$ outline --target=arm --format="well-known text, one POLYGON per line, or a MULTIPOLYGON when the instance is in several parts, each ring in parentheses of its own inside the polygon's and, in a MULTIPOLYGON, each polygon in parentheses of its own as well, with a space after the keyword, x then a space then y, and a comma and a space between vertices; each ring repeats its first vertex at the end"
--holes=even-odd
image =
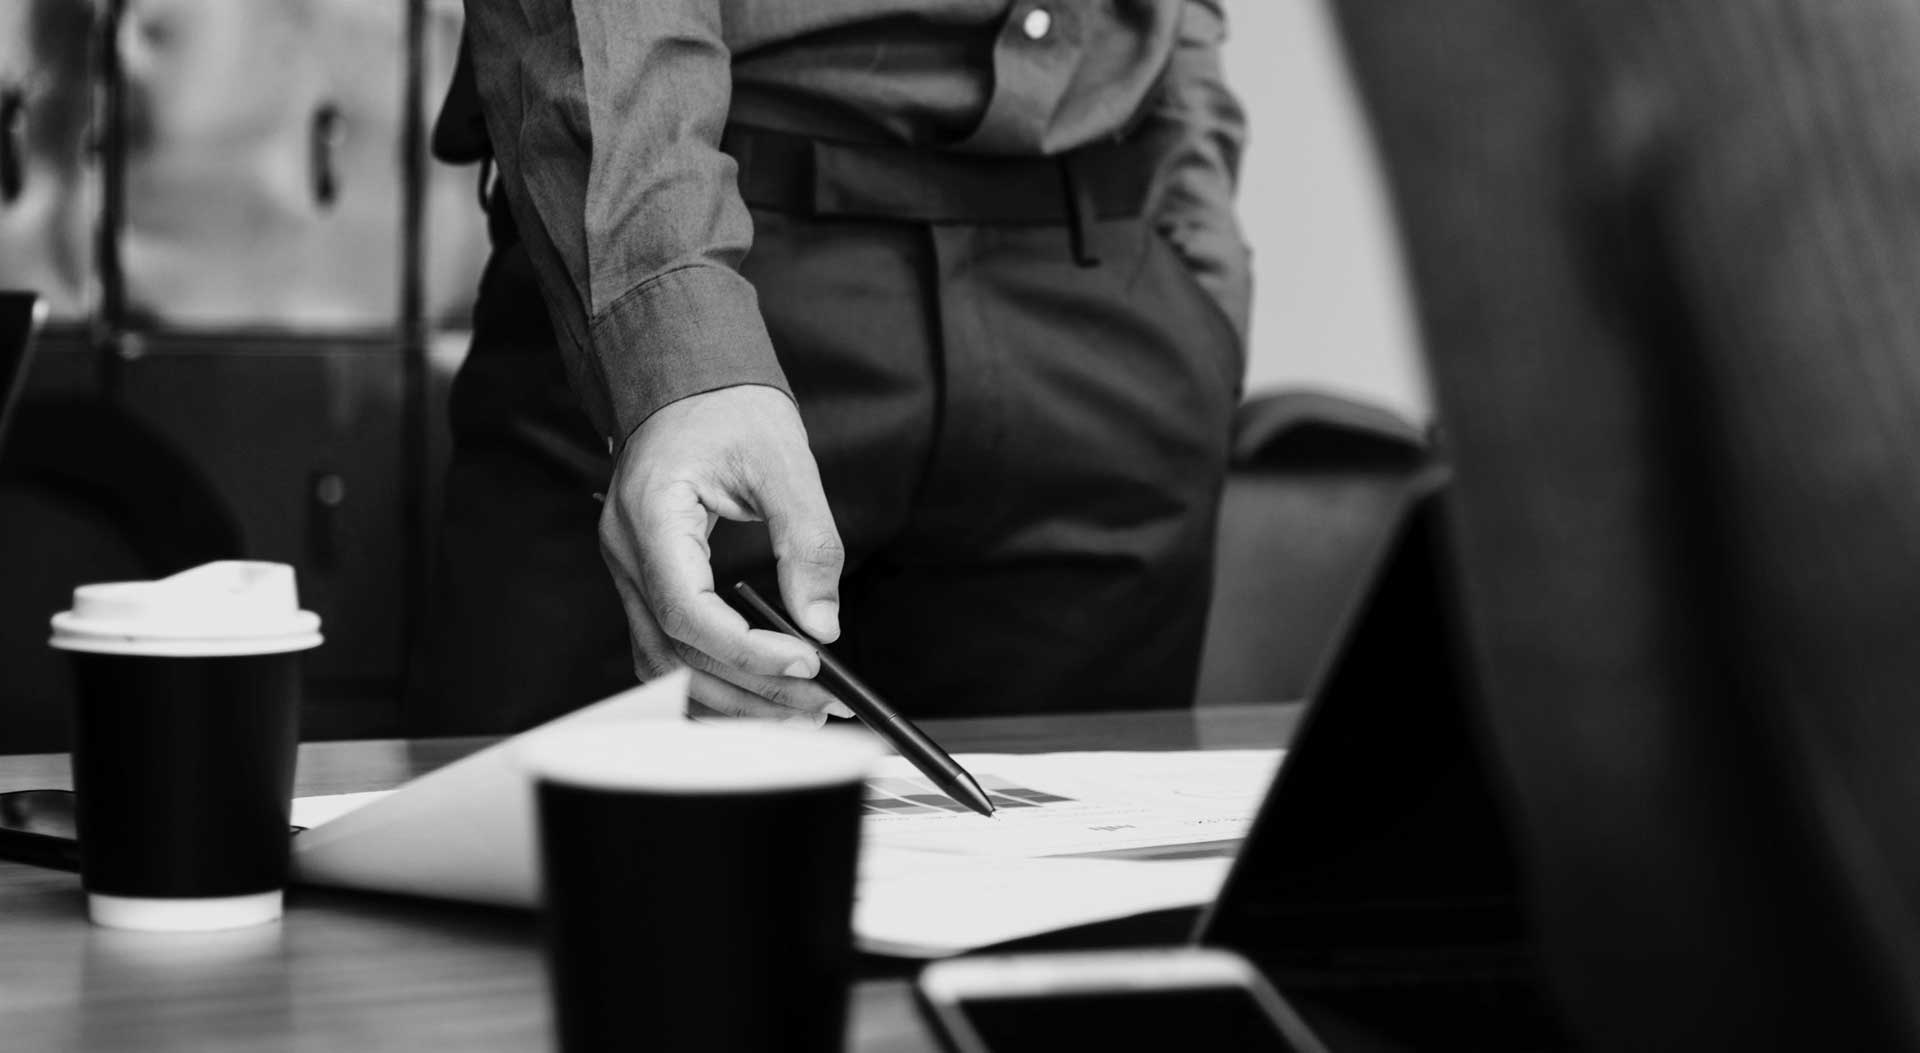
POLYGON ((787 390, 749 284, 736 269, 751 243, 751 222, 735 188, 733 161, 717 149, 730 98, 730 56, 721 38, 717 0, 629 3, 612 0, 468 0, 468 30, 486 123, 517 225, 534 261, 571 374, 593 423, 618 443, 662 406, 680 398, 736 384, 759 384, 787 390))
POLYGON ((1219 49, 1227 34, 1222 0, 1187 0, 1182 13, 1178 37, 1161 90, 1148 117, 1157 134, 1170 134, 1175 144, 1163 165, 1152 213, 1155 224, 1192 268, 1198 281, 1220 304, 1244 339, 1248 331, 1251 302, 1250 258, 1232 206, 1240 159, 1246 136, 1245 114, 1224 81, 1219 49))
POLYGON ((715 592, 706 538, 717 518, 766 521, 772 536, 783 596, 794 618, 824 640, 836 636, 840 546, 799 417, 772 349, 752 288, 737 269, 751 242, 751 222, 736 189, 734 163, 717 148, 730 98, 730 57, 721 35, 718 0, 468 0, 468 31, 483 114, 515 219, 538 276, 574 386, 594 424, 620 448, 600 527, 603 552, 627 613, 638 673, 644 680, 683 663, 694 667, 693 698, 707 708, 733 714, 816 719, 833 699, 808 680, 818 669, 813 649, 788 637, 751 629, 715 592))

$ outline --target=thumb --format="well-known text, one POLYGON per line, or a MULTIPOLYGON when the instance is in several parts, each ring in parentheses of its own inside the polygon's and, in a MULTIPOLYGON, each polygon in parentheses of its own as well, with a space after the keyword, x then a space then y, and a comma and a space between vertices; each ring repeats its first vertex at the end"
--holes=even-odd
POLYGON ((767 522, 777 566, 778 581, 784 606, 800 627, 820 642, 831 642, 839 636, 839 580, 844 562, 844 548, 815 470, 790 474, 791 485, 780 487, 773 507, 767 509, 767 522))

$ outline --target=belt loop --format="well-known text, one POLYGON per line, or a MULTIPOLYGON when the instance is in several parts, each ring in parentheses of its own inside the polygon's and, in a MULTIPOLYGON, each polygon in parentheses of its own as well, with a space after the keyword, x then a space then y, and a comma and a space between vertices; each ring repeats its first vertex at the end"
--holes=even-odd
POLYGON ((1077 169, 1074 155, 1070 153, 1061 156, 1059 164, 1066 201, 1071 253, 1075 263, 1084 268, 1097 267, 1101 262, 1092 252, 1090 241, 1091 230, 1096 219, 1094 203, 1090 189, 1077 169))

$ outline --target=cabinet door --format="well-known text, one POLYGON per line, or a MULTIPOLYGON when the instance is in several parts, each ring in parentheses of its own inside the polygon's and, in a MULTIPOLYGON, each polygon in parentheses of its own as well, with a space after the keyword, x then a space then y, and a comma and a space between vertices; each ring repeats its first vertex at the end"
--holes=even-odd
POLYGON ((57 320, 73 320, 85 315, 92 291, 92 239, 98 212, 99 174, 89 149, 93 83, 90 65, 90 38, 95 30, 97 11, 91 0, 8 0, 0 5, 0 288, 32 289, 46 297, 57 320))
POLYGON ((392 734, 403 647, 407 592, 408 513, 402 438, 403 359, 395 347, 377 342, 325 344, 304 341, 281 344, 172 337, 145 340, 140 355, 125 366, 121 384, 127 408, 178 446, 222 496, 242 526, 248 556, 294 564, 304 605, 321 615, 326 643, 308 656, 307 738, 392 734))

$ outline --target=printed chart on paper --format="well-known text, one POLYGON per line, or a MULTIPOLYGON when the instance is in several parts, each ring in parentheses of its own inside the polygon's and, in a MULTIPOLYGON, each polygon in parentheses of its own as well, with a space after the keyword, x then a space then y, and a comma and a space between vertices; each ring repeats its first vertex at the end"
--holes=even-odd
POLYGON ((964 755, 959 758, 985 789, 998 810, 994 818, 979 817, 941 793, 902 760, 890 757, 867 785, 865 822, 868 843, 927 851, 1030 857, 1072 855, 1232 843, 1244 835, 1256 804, 1279 764, 1276 750, 1163 753, 1091 753, 1036 755, 964 755))

